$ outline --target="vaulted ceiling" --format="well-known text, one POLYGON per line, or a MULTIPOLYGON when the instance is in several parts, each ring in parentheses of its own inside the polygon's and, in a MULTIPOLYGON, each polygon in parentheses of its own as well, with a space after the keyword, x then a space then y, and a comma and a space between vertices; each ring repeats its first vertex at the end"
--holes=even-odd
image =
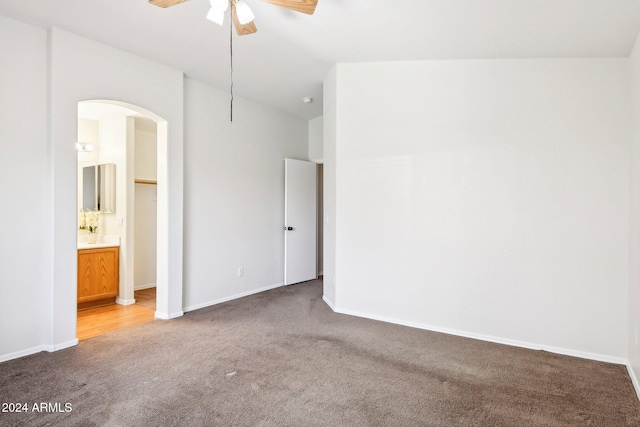
MULTIPOLYGON (((322 80, 332 65, 340 62, 559 57, 627 57, 640 29, 640 0, 320 0, 314 15, 304 15, 257 0, 246 0, 256 15, 257 34, 233 38, 234 58, 234 93, 309 120, 322 114, 322 80), (312 96, 316 102, 304 105, 302 98, 312 96)), ((209 8, 209 0, 193 0, 165 10, 148 4, 146 0, 0 0, 0 14, 45 28, 55 26, 181 70, 188 76, 224 90, 229 88, 229 34, 228 17, 223 28, 204 19, 209 8)))

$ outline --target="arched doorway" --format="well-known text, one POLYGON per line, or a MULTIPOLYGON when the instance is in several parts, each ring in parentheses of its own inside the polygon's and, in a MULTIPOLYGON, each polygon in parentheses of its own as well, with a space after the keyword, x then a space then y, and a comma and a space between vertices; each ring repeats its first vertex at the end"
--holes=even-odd
POLYGON ((111 215, 100 215, 110 237, 118 237, 120 245, 119 291, 116 303, 126 306, 134 303, 134 283, 135 257, 134 253, 135 219, 135 154, 135 123, 142 119, 155 124, 155 135, 156 149, 155 160, 156 178, 154 183, 157 190, 156 207, 156 291, 155 318, 167 319, 177 315, 169 312, 170 295, 167 270, 169 249, 168 220, 167 202, 168 198, 168 160, 167 121, 149 110, 132 104, 119 101, 97 99, 78 102, 79 128, 82 124, 81 117, 99 122, 100 153, 93 156, 97 162, 114 164, 117 173, 116 200, 116 209, 111 215))

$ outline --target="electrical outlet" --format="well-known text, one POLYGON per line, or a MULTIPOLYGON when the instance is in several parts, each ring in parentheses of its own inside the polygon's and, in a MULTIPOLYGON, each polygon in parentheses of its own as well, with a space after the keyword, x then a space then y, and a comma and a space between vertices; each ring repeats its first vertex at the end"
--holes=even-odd
POLYGON ((243 277, 244 275, 244 267, 238 267, 237 272, 238 277, 243 277))

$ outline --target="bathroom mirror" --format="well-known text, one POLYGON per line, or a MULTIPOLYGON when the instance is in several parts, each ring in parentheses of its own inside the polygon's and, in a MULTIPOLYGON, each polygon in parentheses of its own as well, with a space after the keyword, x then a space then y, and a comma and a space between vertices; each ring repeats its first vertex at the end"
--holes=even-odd
POLYGON ((114 213, 115 207, 116 165, 111 163, 109 164, 100 164, 93 166, 87 166, 83 168, 83 187, 82 196, 83 200, 82 205, 82 209, 98 210, 104 213, 114 213))

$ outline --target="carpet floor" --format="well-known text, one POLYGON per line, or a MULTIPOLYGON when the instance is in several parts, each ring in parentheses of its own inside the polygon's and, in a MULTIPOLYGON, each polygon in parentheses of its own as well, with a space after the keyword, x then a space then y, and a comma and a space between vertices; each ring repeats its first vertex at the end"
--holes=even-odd
POLYGON ((640 405, 625 367, 452 336, 333 313, 322 300, 322 282, 316 281, 280 288, 192 312, 172 321, 157 321, 82 341, 78 346, 52 353, 39 353, 0 364, 0 402, 9 410, 7 403, 26 404, 27 412, 0 412, 0 426, 447 426, 640 426, 640 405))

